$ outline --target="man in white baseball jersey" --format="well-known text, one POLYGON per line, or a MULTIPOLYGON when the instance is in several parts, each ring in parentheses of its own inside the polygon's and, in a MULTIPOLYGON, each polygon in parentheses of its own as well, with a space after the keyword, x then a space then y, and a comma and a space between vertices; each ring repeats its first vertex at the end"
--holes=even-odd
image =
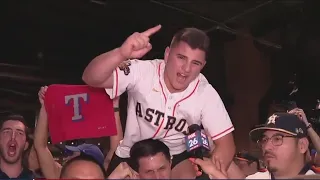
POLYGON ((195 173, 191 164, 187 159, 188 157, 185 146, 184 137, 187 131, 187 127, 192 124, 202 124, 208 131, 211 135, 216 145, 213 156, 222 159, 225 163, 227 168, 233 158, 235 151, 235 147, 232 132, 234 128, 228 114, 220 97, 213 87, 209 84, 205 77, 200 73, 206 63, 206 59, 210 41, 209 37, 201 30, 194 28, 185 28, 176 33, 172 40, 170 47, 165 48, 164 60, 157 59, 155 60, 137 60, 152 49, 149 37, 160 30, 161 26, 159 25, 140 33, 137 32, 128 37, 121 47, 115 49, 94 58, 86 68, 83 75, 83 80, 90 86, 107 88, 105 89, 112 99, 127 91, 128 93, 128 111, 127 122, 123 141, 120 143, 110 164, 109 173, 122 161, 126 161, 129 156, 130 149, 135 142, 145 139, 152 138, 161 140, 170 148, 170 152, 173 156, 172 164, 173 170, 173 178, 194 178, 195 173))

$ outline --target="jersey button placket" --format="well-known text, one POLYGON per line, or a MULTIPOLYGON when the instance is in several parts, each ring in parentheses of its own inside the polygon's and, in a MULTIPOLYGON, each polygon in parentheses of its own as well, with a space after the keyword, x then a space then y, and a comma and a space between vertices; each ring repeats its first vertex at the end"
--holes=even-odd
POLYGON ((168 97, 168 99, 166 105, 166 114, 168 115, 172 115, 173 103, 174 105, 173 98, 174 100, 173 95, 170 94, 168 97))
MULTIPOLYGON (((166 117, 171 116, 175 115, 174 114, 174 107, 176 102, 175 101, 176 97, 174 95, 170 94, 168 97, 168 100, 166 104, 166 117)), ((163 137, 166 137, 169 130, 170 129, 164 129, 165 131, 165 133, 163 137)), ((168 118, 166 118, 165 122, 167 125, 168 121, 168 118)))
MULTIPOLYGON (((166 105, 165 114, 167 115, 164 117, 171 116, 172 116, 173 106, 174 104, 172 95, 169 95, 168 98, 166 105)), ((168 120, 166 117, 165 122, 168 120)))

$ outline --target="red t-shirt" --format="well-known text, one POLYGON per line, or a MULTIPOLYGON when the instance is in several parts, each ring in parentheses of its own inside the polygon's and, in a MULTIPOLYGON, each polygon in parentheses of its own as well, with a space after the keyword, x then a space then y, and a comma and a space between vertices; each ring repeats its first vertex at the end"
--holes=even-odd
POLYGON ((49 130, 52 142, 54 144, 68 140, 88 138, 96 138, 106 136, 112 136, 117 134, 112 101, 103 88, 95 88, 84 85, 63 85, 55 84, 48 87, 45 97, 45 105, 48 116, 49 130))

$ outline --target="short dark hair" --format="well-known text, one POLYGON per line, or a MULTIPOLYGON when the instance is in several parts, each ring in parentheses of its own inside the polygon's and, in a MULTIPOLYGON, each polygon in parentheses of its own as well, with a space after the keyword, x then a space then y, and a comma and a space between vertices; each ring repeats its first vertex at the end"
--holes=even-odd
POLYGON ((130 158, 129 165, 136 171, 138 171, 139 167, 139 159, 143 157, 153 156, 157 154, 158 153, 162 153, 165 155, 166 159, 170 161, 171 160, 170 151, 169 149, 162 141, 153 139, 147 139, 137 142, 131 147, 130 152, 130 158))
POLYGON ((195 28, 185 28, 180 30, 175 34, 171 43, 171 47, 173 47, 182 41, 186 43, 193 49, 197 49, 197 48, 204 51, 206 54, 206 56, 209 51, 210 41, 210 39, 207 34, 203 31, 199 29, 195 28))
POLYGON ((30 141, 30 130, 27 125, 25 118, 21 115, 19 114, 11 113, 1 117, 0 120, 0 129, 2 129, 5 122, 6 122, 10 120, 14 121, 18 121, 22 123, 25 127, 25 131, 27 143, 28 142, 30 141))
POLYGON ((105 178, 107 177, 106 171, 105 170, 103 166, 104 165, 102 165, 96 160, 91 156, 81 153, 80 155, 73 158, 67 161, 63 166, 61 170, 60 177, 60 179, 64 176, 67 171, 69 166, 73 164, 74 162, 79 161, 84 161, 91 162, 99 166, 100 170, 102 171, 105 178))

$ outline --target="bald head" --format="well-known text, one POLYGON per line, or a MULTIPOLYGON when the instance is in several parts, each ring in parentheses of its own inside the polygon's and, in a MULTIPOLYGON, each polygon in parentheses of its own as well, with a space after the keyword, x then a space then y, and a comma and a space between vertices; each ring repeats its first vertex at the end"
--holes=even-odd
POLYGON ((72 159, 65 164, 62 169, 60 177, 62 179, 105 179, 105 172, 102 166, 98 164, 95 160, 90 157, 87 157, 79 156, 72 159))

